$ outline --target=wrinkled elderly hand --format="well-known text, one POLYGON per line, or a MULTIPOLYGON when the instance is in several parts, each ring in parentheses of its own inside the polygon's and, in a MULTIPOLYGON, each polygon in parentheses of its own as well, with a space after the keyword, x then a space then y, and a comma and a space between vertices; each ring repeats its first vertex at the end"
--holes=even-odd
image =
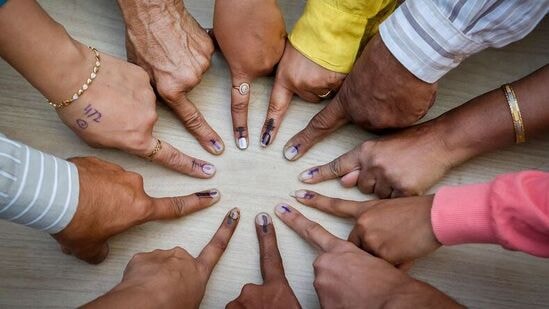
POLYGON ((347 241, 340 239, 326 231, 321 225, 306 218, 294 208, 288 205, 282 204, 277 206, 275 210, 280 219, 305 240, 318 249, 320 253, 313 265, 315 273, 314 287, 319 297, 321 308, 363 308, 366 304, 368 308, 460 308, 462 307, 447 296, 430 285, 414 279, 382 259, 376 258, 347 241))
POLYGON ((346 75, 341 73, 331 71, 315 63, 307 58, 292 46, 288 40, 281 60, 278 66, 266 118, 261 135, 261 145, 265 147, 269 145, 274 140, 277 133, 294 94, 299 95, 303 100, 316 103, 321 101, 324 95, 328 95, 335 94, 341 85, 346 75))
POLYGON ((356 221, 355 225, 349 236, 349 240, 360 248, 395 265, 401 265, 427 255, 439 248, 441 244, 435 237, 431 222, 431 210, 433 199, 433 195, 427 196, 402 198, 389 200, 374 200, 362 202, 351 201, 327 197, 308 190, 297 190, 294 195, 297 201, 305 205, 342 218, 351 218, 356 221))
POLYGON ((386 47, 377 33, 368 43, 335 97, 326 107, 313 117, 306 127, 287 142, 284 149, 284 154, 287 160, 296 160, 309 150, 312 146, 331 133, 348 122, 352 122, 367 130, 376 130, 390 128, 400 128, 409 126, 424 116, 434 101, 436 96, 437 84, 428 84, 417 78, 398 62, 386 47))
POLYGON ((220 192, 214 189, 185 196, 160 198, 151 198, 143 190, 143 178, 138 174, 126 171, 119 166, 93 157, 68 159, 78 168, 80 188, 78 207, 72 220, 67 227, 57 234, 52 235, 59 243, 63 251, 89 263, 96 264, 102 262, 109 253, 108 239, 134 226, 153 220, 178 218, 211 206, 219 200, 220 192))
POLYGON ((412 127, 398 133, 380 138, 367 141, 329 163, 321 166, 313 167, 301 173, 299 177, 303 182, 312 184, 339 177, 343 186, 348 187, 357 186, 361 192, 367 194, 374 193, 381 198, 397 197, 423 194, 449 171, 454 166, 464 161, 461 150, 452 151, 448 148, 443 127, 437 125, 440 121, 436 120, 412 127))
POLYGON ((223 220, 221 225, 211 240, 203 249, 198 257, 194 258, 184 249, 177 247, 170 250, 156 250, 151 252, 136 254, 127 265, 121 282, 105 295, 84 306, 84 308, 198 308, 203 298, 208 280, 214 268, 227 247, 239 221, 239 209, 232 209, 223 220))
POLYGON ((256 216, 255 221, 256 230, 260 249, 260 263, 261 271, 264 281, 262 285, 253 284, 249 283, 244 286, 239 297, 228 304, 226 308, 230 309, 241 308, 301 308, 299 303, 285 276, 282 259, 278 249, 276 236, 272 218, 266 213, 261 213, 256 216))
POLYGON ((231 90, 231 110, 234 132, 235 143, 239 149, 243 150, 247 148, 249 143, 249 134, 247 122, 248 108, 252 81, 258 77, 267 75, 271 73, 283 54, 286 34, 284 21, 280 10, 275 0, 217 0, 215 5, 213 29, 215 37, 224 56, 228 63, 230 69, 233 88, 231 90))
POLYGON ((119 0, 118 2, 122 10, 126 26, 126 46, 129 61, 136 63, 147 71, 158 93, 186 127, 206 150, 213 154, 222 154, 225 145, 219 136, 210 126, 196 107, 186 96, 200 81, 210 64, 211 57, 214 51, 213 43, 207 33, 196 21, 185 8, 183 1, 163 0, 142 1, 119 0))

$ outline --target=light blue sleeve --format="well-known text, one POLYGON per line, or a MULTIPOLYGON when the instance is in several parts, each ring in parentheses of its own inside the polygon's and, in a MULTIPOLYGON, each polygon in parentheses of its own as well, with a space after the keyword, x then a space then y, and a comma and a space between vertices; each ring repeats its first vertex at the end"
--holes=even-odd
POLYGON ((53 234, 61 231, 70 223, 77 209, 79 194, 79 178, 76 166, 70 162, 42 152, 7 138, 0 133, 0 218, 53 234))

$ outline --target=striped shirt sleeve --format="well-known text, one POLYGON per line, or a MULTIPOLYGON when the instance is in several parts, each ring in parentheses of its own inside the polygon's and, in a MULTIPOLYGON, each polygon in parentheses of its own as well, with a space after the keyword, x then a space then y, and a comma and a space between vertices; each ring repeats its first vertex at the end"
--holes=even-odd
POLYGON ((437 81, 449 71, 460 64, 467 57, 489 47, 501 47, 518 40, 527 35, 543 18, 549 10, 549 0, 406 0, 380 27, 380 34, 385 44, 394 56, 412 73, 417 77, 427 82, 432 83, 437 81))
POLYGON ((0 133, 0 218, 53 234, 61 231, 70 223, 77 208, 79 193, 79 182, 78 173, 75 165, 69 162, 44 153, 30 147, 7 138, 0 133))

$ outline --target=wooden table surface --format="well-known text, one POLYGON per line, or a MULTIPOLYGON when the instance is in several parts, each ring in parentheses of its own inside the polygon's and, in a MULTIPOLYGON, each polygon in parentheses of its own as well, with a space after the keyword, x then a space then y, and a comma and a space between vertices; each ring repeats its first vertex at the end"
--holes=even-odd
MULTIPOLYGON (((297 188, 308 187, 328 195, 354 199, 371 199, 354 189, 343 189, 335 180, 310 187, 298 183, 297 175, 301 170, 316 164, 327 162, 373 136, 350 125, 332 135, 297 162, 289 163, 282 158, 282 147, 289 138, 301 129, 322 106, 294 99, 275 143, 266 150, 259 147, 259 134, 266 110, 273 78, 262 78, 253 84, 249 117, 251 144, 248 150, 240 151, 233 144, 230 111, 230 81, 227 66, 222 57, 216 52, 211 66, 200 85, 191 92, 190 97, 225 141, 227 151, 219 158, 205 152, 164 106, 158 106, 159 117, 155 130, 157 135, 187 153, 214 162, 218 168, 217 176, 210 180, 199 180, 184 176, 117 151, 91 149, 59 121, 54 111, 45 103, 44 98, 7 64, 0 61, 0 131, 12 138, 61 157, 96 155, 143 175, 147 192, 154 196, 185 194, 212 187, 220 188, 223 199, 214 207, 180 220, 149 223, 132 229, 110 240, 111 253, 101 265, 91 266, 61 253, 56 243, 48 235, 7 222, 0 222, 0 307, 74 307, 91 300, 113 287, 119 280, 126 264, 135 253, 181 246, 196 255, 210 238, 225 213, 235 205, 242 209, 242 219, 228 249, 211 276, 202 308, 220 308, 238 295, 242 286, 248 282, 261 283, 258 260, 258 250, 253 218, 259 211, 273 213, 273 206, 280 202, 296 204, 287 194, 297 188)), ((493 245, 466 245, 441 249, 416 263, 411 273, 416 277, 427 281, 469 307, 500 308, 549 307, 549 261, 516 252, 510 252, 493 245)), ((549 62, 549 20, 545 19, 525 40, 498 50, 491 49, 471 57, 441 80, 438 98, 427 119, 434 117, 506 82, 513 81, 549 62)), ((46 0, 40 2, 53 17, 64 25, 74 37, 105 52, 124 58, 124 28, 116 2, 111 0, 92 1, 46 0)), ((549 135, 539 139, 480 157, 454 170, 440 184, 460 184, 486 181, 501 173, 530 169, 549 170, 549 135)), ((278 219, 274 219, 280 248, 289 281, 304 308, 317 308, 319 304, 312 284, 315 250, 297 236, 278 219)), ((334 218, 303 206, 297 206, 305 215, 322 223, 328 230, 341 237, 346 237, 352 226, 351 222, 334 218)), ((214 0, 186 0, 188 8, 203 26, 211 27, 214 0)), ((303 9, 304 1, 279 0, 289 28, 293 25, 303 9)))

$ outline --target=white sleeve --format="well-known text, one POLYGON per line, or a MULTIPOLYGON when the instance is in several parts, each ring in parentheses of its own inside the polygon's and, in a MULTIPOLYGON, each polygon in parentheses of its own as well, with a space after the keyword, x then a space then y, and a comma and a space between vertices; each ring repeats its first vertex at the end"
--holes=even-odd
POLYGON ((0 218, 54 234, 64 229, 71 221, 77 208, 79 195, 79 181, 78 172, 74 164, 39 151, 30 147, 7 138, 0 133, 0 218))
POLYGON ((384 43, 395 57, 412 73, 418 78, 430 83, 435 82, 453 68, 457 66, 467 57, 489 47, 501 47, 522 38, 532 31, 549 10, 549 0, 406 0, 380 27, 380 34, 384 43))

